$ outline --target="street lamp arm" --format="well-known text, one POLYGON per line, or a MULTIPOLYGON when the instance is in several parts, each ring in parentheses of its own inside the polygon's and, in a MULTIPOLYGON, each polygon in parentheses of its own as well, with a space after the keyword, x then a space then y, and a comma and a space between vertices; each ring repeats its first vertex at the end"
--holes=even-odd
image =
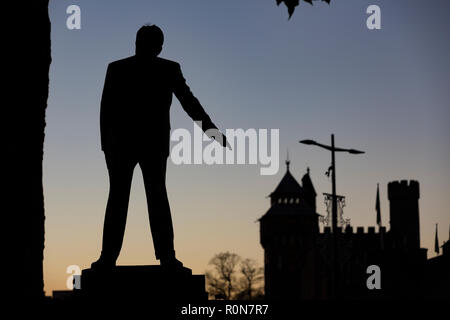
POLYGON ((339 148, 335 147, 334 150, 336 152, 349 152, 350 150, 349 149, 339 148))
POLYGON ((354 149, 351 149, 347 151, 352 154, 363 154, 366 152, 354 149))
POLYGON ((325 145, 317 142, 313 140, 301 140, 300 143, 307 145, 313 145, 318 146, 327 150, 331 151, 335 151, 339 152, 344 151, 348 151, 350 150, 339 148, 334 148, 331 146, 325 145))
POLYGON ((335 146, 334 151, 337 152, 347 152, 351 154, 363 154, 366 152, 358 150, 354 149, 351 149, 337 148, 335 146))
MULTIPOLYGON (((330 146, 319 143, 314 144, 316 145, 330 151, 334 151, 332 150, 334 149, 330 146)), ((337 149, 335 148, 334 148, 335 151, 337 149)))
POLYGON ((313 140, 305 139, 307 140, 301 140, 298 142, 306 145, 316 145, 317 143, 313 140))

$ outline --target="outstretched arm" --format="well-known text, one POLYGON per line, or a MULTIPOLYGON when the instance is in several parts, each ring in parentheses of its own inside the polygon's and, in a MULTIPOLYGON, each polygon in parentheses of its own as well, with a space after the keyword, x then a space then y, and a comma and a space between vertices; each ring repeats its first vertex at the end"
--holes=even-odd
POLYGON ((203 108, 198 99, 194 96, 189 87, 186 83, 186 81, 183 75, 179 64, 177 64, 176 69, 176 73, 174 87, 174 92, 177 98, 180 102, 183 108, 191 118, 195 121, 201 121, 202 125, 202 130, 210 136, 210 138, 219 139, 224 147, 228 145, 225 136, 217 128, 203 108), (209 134, 216 131, 216 134, 209 134))

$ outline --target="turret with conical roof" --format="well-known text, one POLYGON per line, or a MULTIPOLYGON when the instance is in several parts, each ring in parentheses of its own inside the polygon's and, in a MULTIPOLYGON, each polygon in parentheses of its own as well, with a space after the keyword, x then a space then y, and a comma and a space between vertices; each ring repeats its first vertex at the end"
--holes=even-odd
POLYGON ((304 176, 302 180, 303 186, 295 179, 290 170, 290 161, 286 159, 286 172, 274 191, 270 195, 270 207, 266 214, 260 218, 260 240, 264 249, 265 259, 265 285, 266 299, 284 299, 313 298, 316 293, 305 289, 311 287, 306 283, 314 277, 313 263, 315 255, 315 239, 319 232, 318 223, 318 215, 315 209, 315 200, 316 194, 308 172, 304 176))
POLYGON ((315 191, 309 176, 309 169, 303 178, 304 187, 302 187, 290 172, 290 161, 286 159, 286 172, 282 179, 273 192, 269 196, 271 200, 271 207, 266 214, 316 214, 315 197, 315 191))

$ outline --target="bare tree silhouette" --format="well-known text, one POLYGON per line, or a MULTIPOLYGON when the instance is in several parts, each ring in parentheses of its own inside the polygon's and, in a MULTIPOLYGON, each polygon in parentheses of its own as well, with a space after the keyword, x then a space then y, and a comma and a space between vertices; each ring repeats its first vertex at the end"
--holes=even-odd
POLYGON ((217 297, 220 297, 227 300, 231 299, 235 293, 237 282, 236 274, 238 265, 241 260, 241 258, 236 254, 228 252, 224 252, 216 254, 210 261, 209 264, 214 266, 214 272, 206 272, 206 277, 209 288, 210 293, 217 297))
POLYGON ((208 263, 213 266, 213 271, 206 271, 206 276, 209 293, 219 299, 232 300, 230 299, 248 300, 258 298, 263 295, 262 291, 263 269, 257 265, 256 261, 249 259, 242 259, 238 254, 227 252, 217 253, 208 263))
POLYGON ((242 276, 240 279, 240 292, 237 298, 241 300, 250 300, 264 296, 263 295, 262 288, 263 272, 263 268, 258 266, 255 260, 247 258, 241 261, 240 269, 242 276))

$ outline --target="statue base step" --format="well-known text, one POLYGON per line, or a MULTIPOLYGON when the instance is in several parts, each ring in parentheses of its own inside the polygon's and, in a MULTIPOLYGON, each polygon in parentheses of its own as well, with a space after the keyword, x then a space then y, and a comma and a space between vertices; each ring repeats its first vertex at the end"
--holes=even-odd
POLYGON ((81 288, 76 290, 79 297, 83 299, 112 301, 116 300, 125 301, 181 301, 186 300, 193 301, 203 301, 208 299, 208 295, 205 289, 205 275, 192 275, 192 270, 184 267, 174 269, 162 267, 158 265, 151 265, 149 266, 117 266, 110 270, 106 270, 86 269, 82 271, 80 283, 81 288))

